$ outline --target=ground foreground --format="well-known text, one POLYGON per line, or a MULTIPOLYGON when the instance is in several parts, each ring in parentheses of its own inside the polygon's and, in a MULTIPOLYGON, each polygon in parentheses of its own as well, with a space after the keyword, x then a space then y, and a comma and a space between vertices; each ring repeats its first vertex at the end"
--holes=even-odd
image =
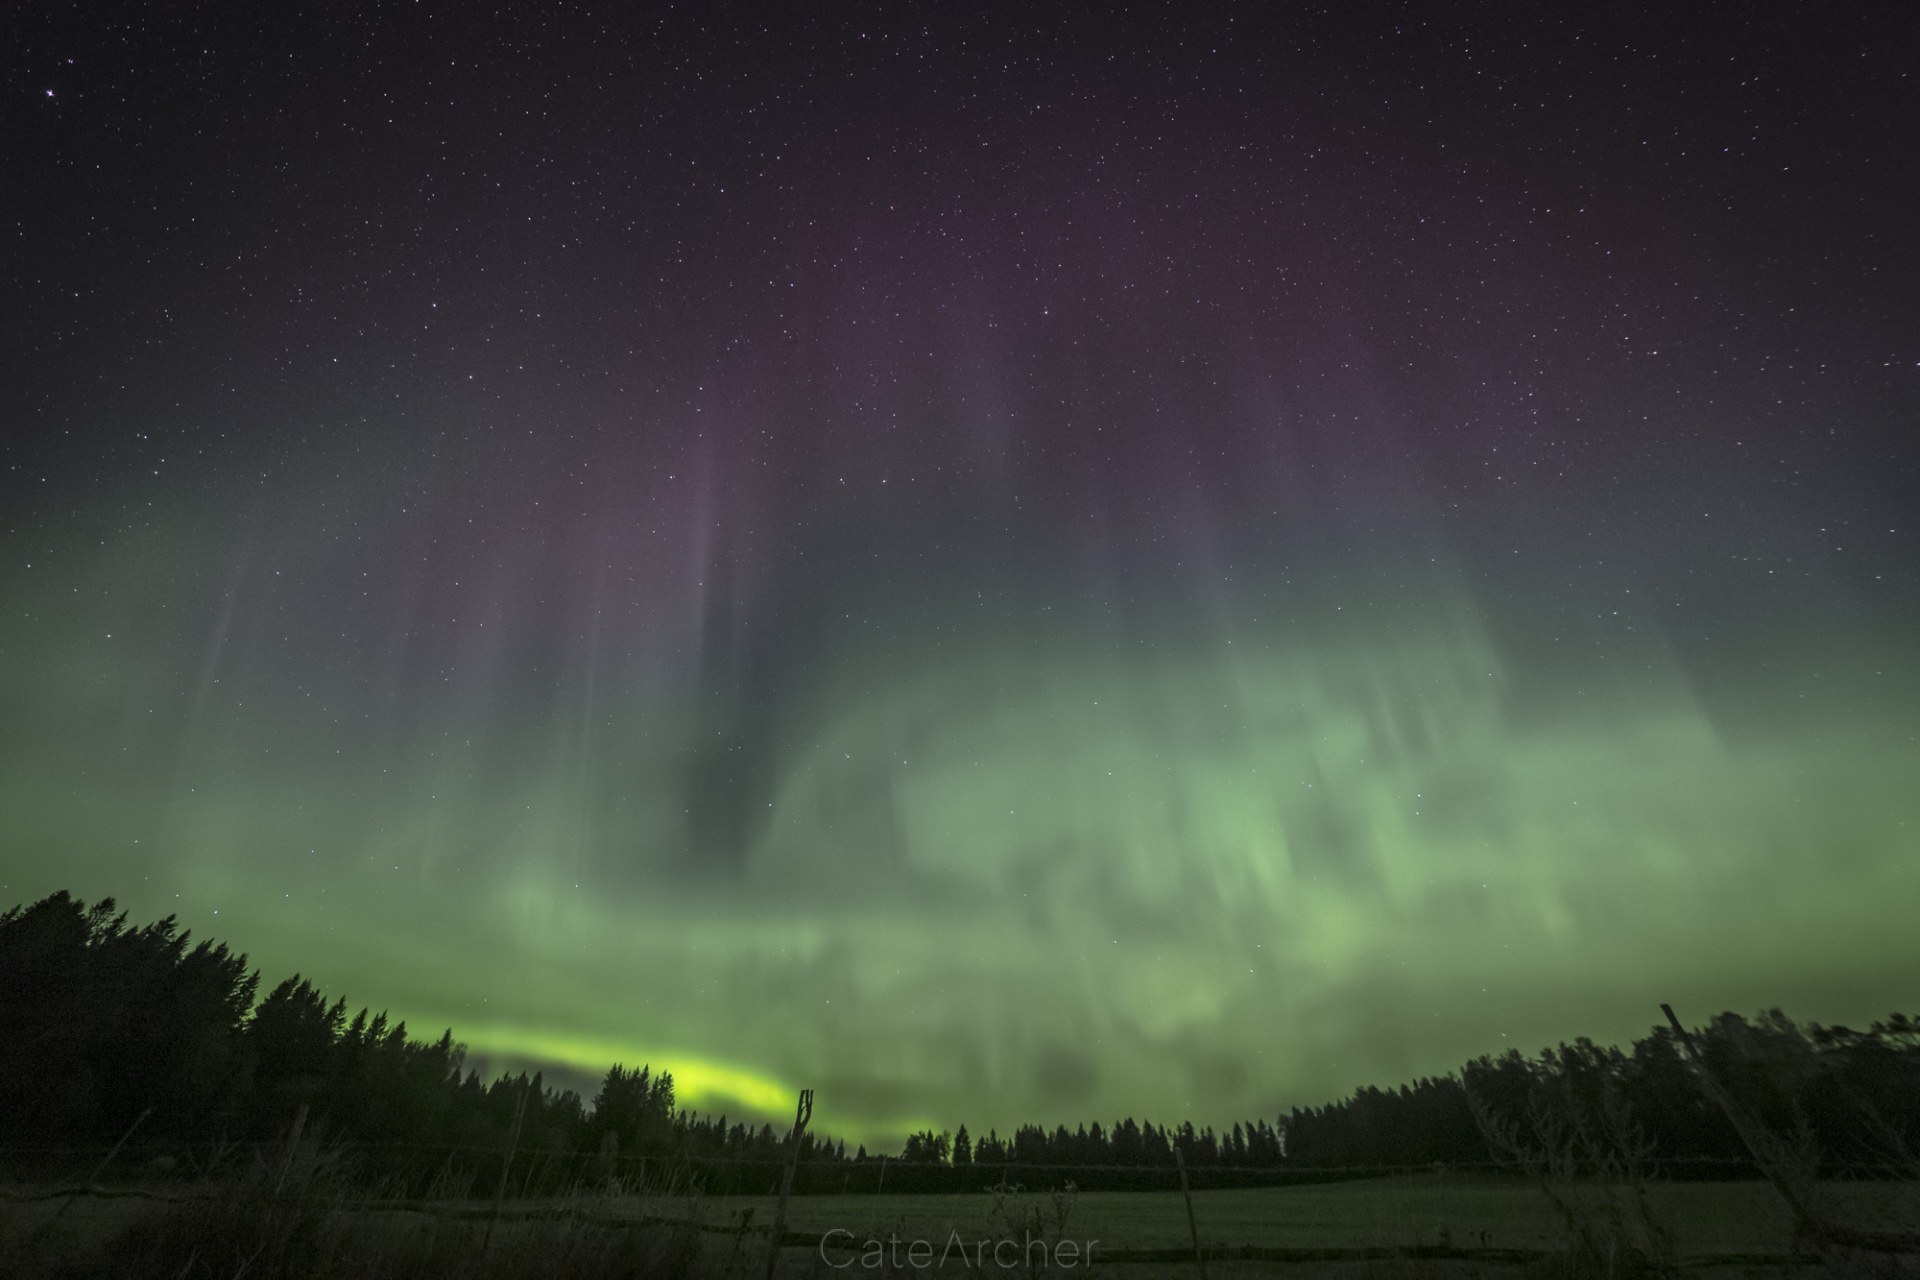
MULTIPOLYGON (((243 1183, 218 1187, 155 1186, 69 1196, 50 1188, 15 1187, 0 1193, 0 1275, 248 1280, 413 1277, 764 1276, 775 1205, 770 1198, 591 1196, 492 1205, 470 1201, 368 1201, 243 1183)), ((1607 1256, 1571 1257, 1567 1215, 1535 1186, 1516 1180, 1436 1174, 1326 1185, 1199 1192, 1193 1196, 1193 1218, 1211 1278, 1253 1275, 1432 1278, 1631 1274, 1643 1262, 1671 1272, 1718 1276, 1920 1276, 1920 1259, 1823 1251, 1795 1236, 1774 1192, 1764 1183, 1666 1183, 1562 1199, 1607 1256)), ((781 1276, 974 1274, 1142 1277, 1198 1275, 1186 1203, 1178 1193, 1087 1193, 1061 1190, 962 1196, 848 1196, 796 1198, 790 1205, 778 1271, 781 1276)), ((1920 1226, 1920 1186, 1871 1182, 1827 1187, 1829 1203, 1856 1225, 1910 1229, 1920 1226)))

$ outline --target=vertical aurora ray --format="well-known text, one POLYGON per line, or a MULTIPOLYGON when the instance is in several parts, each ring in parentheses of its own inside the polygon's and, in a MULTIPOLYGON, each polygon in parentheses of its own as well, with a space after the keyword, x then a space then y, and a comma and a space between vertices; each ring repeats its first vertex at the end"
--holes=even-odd
MULTIPOLYGON (((1901 849, 1915 806, 1890 800, 1918 760, 1885 713, 1845 700, 1761 734, 1703 702, 1676 656, 1645 643, 1627 674, 1592 663, 1580 698, 1539 698, 1455 570, 1415 578, 1384 551, 1314 575, 1239 568, 1229 586, 1166 580, 1128 609, 1041 575, 987 607, 963 582, 848 604, 830 636, 767 684, 788 691, 750 721, 708 704, 756 681, 726 646, 681 651, 687 606, 626 607, 596 570, 571 600, 529 570, 473 582, 471 631, 446 650, 448 695, 385 724, 391 676, 335 666, 298 680, 234 603, 231 572, 208 573, 199 603, 222 658, 217 680, 168 679, 204 668, 206 648, 97 644, 116 688, 149 690, 151 709, 101 698, 89 739, 119 746, 94 761, 14 751, 5 802, 25 830, 73 840, 74 859, 42 874, 154 910, 194 903, 271 968, 300 969, 423 1023, 464 1027, 487 1058, 594 1069, 608 1050, 678 1064, 690 1105, 750 1110, 795 1080, 830 1089, 846 1131, 876 1137, 917 1119, 1255 1113, 1354 1079, 1443 1069, 1461 1054, 1566 1035, 1564 1005, 1632 1031, 1648 998, 1675 992, 1709 1003, 1852 984, 1910 946, 1892 920, 1857 919, 1861 883, 1891 903, 1915 886, 1901 849), (719 783, 700 739, 715 734, 766 762, 754 776, 719 783), (704 829, 691 816, 690 787, 754 805, 750 820, 704 829), (1781 950, 1778 929, 1832 931, 1819 956, 1781 950), (528 628, 530 596, 551 601, 561 620, 528 628), (172 691, 182 736, 159 730, 172 691)), ((9 701, 48 742, 101 676, 79 661, 64 684, 14 682, 9 701)), ((108 582, 144 576, 110 555, 92 571, 108 582)))

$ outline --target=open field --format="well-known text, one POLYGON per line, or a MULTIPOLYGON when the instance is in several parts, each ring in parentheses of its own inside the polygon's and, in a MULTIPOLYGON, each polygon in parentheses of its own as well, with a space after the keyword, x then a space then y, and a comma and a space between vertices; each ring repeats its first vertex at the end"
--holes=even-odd
MULTIPOLYGON (((1551 1250, 1564 1246, 1565 1232, 1552 1206, 1531 1184, 1507 1177, 1424 1175, 1315 1185, 1195 1192, 1195 1217, 1203 1245, 1314 1249, 1419 1248, 1448 1244, 1463 1248, 1551 1250)), ((1657 1183, 1648 1189, 1653 1218, 1672 1232, 1679 1255, 1786 1253, 1792 1248, 1792 1228, 1775 1192, 1764 1182, 1657 1183)), ((946 1238, 947 1233, 994 1227, 989 1196, 926 1196, 796 1197, 789 1206, 788 1229, 797 1232, 892 1230, 916 1237, 946 1238)), ((1186 1247, 1190 1241, 1184 1204, 1179 1193, 1082 1193, 1073 1197, 1066 1234, 1099 1240, 1107 1251, 1186 1247)), ((1828 1187, 1844 1219, 1870 1225, 1920 1226, 1920 1188, 1909 1184, 1855 1183, 1828 1187)), ((768 1196, 706 1199, 700 1208, 711 1218, 737 1223, 742 1209, 753 1208, 755 1224, 770 1220, 774 1204, 768 1196)), ((1012 1216, 1034 1210, 1050 1217, 1055 1207, 1051 1196, 1031 1192, 1020 1197, 1012 1216)))
MULTIPOLYGON (((774 1207, 771 1198, 583 1197, 510 1203, 487 1240, 488 1204, 473 1201, 377 1202, 322 1197, 290 1202, 240 1196, 176 1202, 177 1188, 123 1196, 54 1198, 17 1187, 0 1202, 0 1272, 22 1276, 231 1277, 249 1257, 248 1277, 557 1276, 760 1276, 774 1207)), ((1210 1259, 1209 1275, 1495 1277, 1563 1274, 1564 1231, 1551 1205, 1529 1184, 1501 1178, 1430 1175, 1335 1184, 1195 1193, 1194 1215, 1210 1259)), ((1178 1193, 1021 1194, 1014 1196, 800 1196, 790 1203, 780 1275, 1029 1273, 1031 1239, 1048 1241, 1054 1274, 1193 1275, 1185 1204, 1178 1193)), ((1916 1274, 1854 1259, 1822 1266, 1796 1244, 1773 1191, 1762 1183, 1668 1183, 1649 1188, 1652 1217, 1672 1234, 1675 1261, 1693 1274, 1830 1276, 1916 1274)), ((1920 1227, 1920 1186, 1883 1184, 1833 1184, 1827 1189, 1843 1220, 1866 1226, 1920 1227)))

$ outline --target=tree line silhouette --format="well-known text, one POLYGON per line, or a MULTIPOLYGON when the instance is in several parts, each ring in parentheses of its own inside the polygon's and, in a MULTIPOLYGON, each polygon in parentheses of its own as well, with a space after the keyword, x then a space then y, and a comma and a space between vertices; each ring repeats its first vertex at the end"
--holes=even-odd
MULTIPOLYGON (((284 1143, 300 1116, 310 1137, 334 1144, 364 1177, 400 1194, 493 1187, 505 1170, 519 1194, 610 1184, 758 1193, 775 1183, 787 1148, 774 1128, 678 1108, 671 1073, 613 1065, 591 1101, 522 1073, 483 1083, 449 1030, 432 1042, 411 1038, 404 1024, 327 998, 297 974, 258 998, 259 975, 222 943, 192 941, 172 917, 135 928, 109 898, 91 906, 63 892, 0 916, 0 1156, 14 1166, 135 1135, 142 1158, 199 1160, 284 1143)), ((1624 1051, 1582 1039, 1527 1059, 1516 1050, 1396 1089, 1362 1088, 1345 1100, 1215 1129, 1134 1121, 973 1135, 966 1129, 911 1134, 900 1153, 869 1153, 810 1131, 801 1138, 796 1192, 974 1190, 1005 1181, 1114 1189, 1166 1187, 1177 1149, 1198 1187, 1320 1180, 1388 1169, 1491 1165, 1488 1117, 1547 1135, 1547 1118, 1620 1117, 1671 1176, 1727 1177, 1752 1174, 1752 1160, 1668 1027, 1659 1027, 1624 1051)), ((1695 1037, 1720 1084, 1773 1130, 1808 1142, 1830 1172, 1916 1171, 1912 1140, 1920 1131, 1920 1023, 1902 1014, 1864 1029, 1797 1025, 1776 1010, 1753 1020, 1723 1013, 1695 1037)))

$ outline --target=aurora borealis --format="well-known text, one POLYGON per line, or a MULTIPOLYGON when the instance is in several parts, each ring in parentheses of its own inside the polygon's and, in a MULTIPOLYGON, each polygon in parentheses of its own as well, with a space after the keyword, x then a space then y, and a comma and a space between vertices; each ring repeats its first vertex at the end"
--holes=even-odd
POLYGON ((1536 7, 807 7, 802 11, 354 6, 163 16, 110 6, 25 20, 9 77, 0 538, 0 882, 7 905, 64 887, 232 941, 259 965, 466 1040, 480 1061, 597 1073, 614 1060, 672 1069, 688 1106, 779 1116, 813 1086, 826 1130, 890 1144, 912 1127, 1148 1118, 1218 1124, 1569 1037, 1641 1034, 1667 999, 1694 1015, 1769 1006, 1830 1023, 1910 1008, 1920 962, 1916 498, 1920 407, 1920 91, 1915 18, 1890 7, 1692 6, 1565 18, 1536 7))

